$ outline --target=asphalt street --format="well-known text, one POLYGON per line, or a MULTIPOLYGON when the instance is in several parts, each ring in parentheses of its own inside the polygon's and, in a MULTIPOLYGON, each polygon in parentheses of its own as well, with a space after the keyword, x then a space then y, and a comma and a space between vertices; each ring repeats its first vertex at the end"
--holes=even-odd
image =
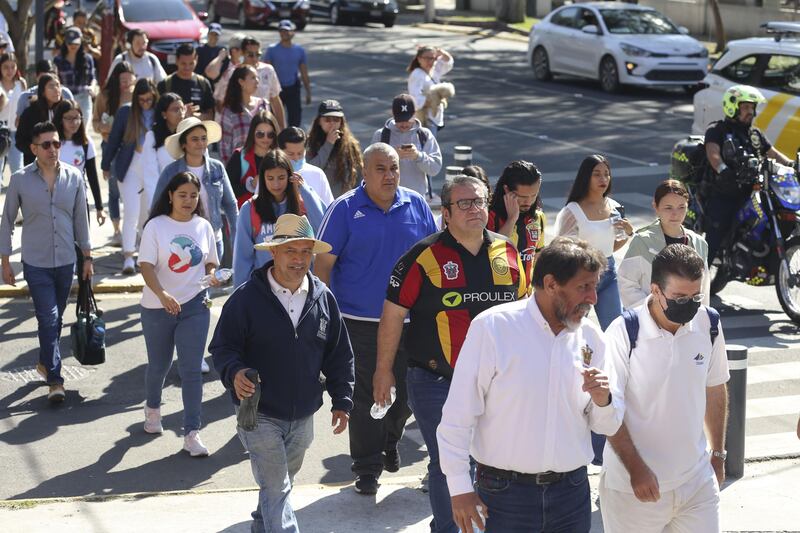
MULTIPOLYGON (((295 40, 307 48, 315 103, 303 109, 305 126, 312 120, 319 100, 336 97, 343 104, 350 126, 365 147, 390 114, 391 97, 406 90, 406 67, 417 44, 426 42, 449 49, 457 60, 449 79, 458 91, 447 112, 447 125, 440 135, 446 164, 452 164, 453 145, 472 145, 475 162, 485 167, 493 183, 508 161, 523 159, 534 161, 544 173, 543 198, 550 223, 561 206, 582 157, 601 152, 612 161, 613 196, 625 205, 635 227, 651 220, 650 196, 656 184, 667 176, 671 146, 690 131, 692 99, 681 91, 627 90, 618 95, 606 95, 592 82, 567 79, 546 83, 536 82, 525 60, 525 43, 409 27, 405 16, 397 27, 334 27, 314 21, 295 40)), ((36 326, 30 302, 24 298, 0 301, 0 455, 4 469, 0 499, 82 496, 191 489, 227 489, 253 486, 252 473, 236 436, 231 403, 213 371, 207 376, 204 391, 204 440, 213 453, 208 459, 191 459, 180 451, 180 388, 176 368, 171 371, 164 394, 165 435, 156 438, 141 431, 145 350, 139 322, 138 295, 105 295, 100 299, 108 324, 108 363, 95 368, 81 368, 73 358, 67 358, 67 400, 61 407, 49 407, 33 370, 37 351, 36 326)), ((798 329, 780 310, 773 288, 754 288, 733 282, 712 303, 722 311, 726 341, 750 347, 747 455, 754 458, 798 453, 797 439, 793 435, 800 398, 800 354, 798 329)), ((351 482, 347 435, 332 436, 327 405, 315 417, 315 437, 296 484, 351 482)), ((390 477, 422 479, 427 455, 419 433, 412 421, 400 448, 404 467, 390 477)), ((277 39, 275 31, 250 31, 267 44, 277 39)), ((217 314, 226 296, 218 296, 212 311, 217 314)), ((223 42, 237 29, 226 24, 223 42)), ((67 328, 61 345, 69 353, 67 328)), ((66 329, 74 316, 72 309, 67 312, 66 329)), ((444 171, 433 182, 442 184, 444 171)))

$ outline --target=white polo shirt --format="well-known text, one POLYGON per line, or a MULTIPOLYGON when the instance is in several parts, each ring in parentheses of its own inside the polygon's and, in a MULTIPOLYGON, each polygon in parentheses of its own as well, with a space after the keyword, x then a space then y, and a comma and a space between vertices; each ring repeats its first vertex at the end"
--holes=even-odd
POLYGON ((303 280, 297 290, 293 292, 279 284, 275 279, 272 272, 274 267, 268 269, 268 280, 272 291, 278 299, 288 314, 293 325, 296 328, 299 322, 307 297, 309 290, 309 285, 308 276, 304 276, 303 280))
POLYGON ((556 336, 542 315, 534 294, 531 298, 496 306, 480 314, 472 321, 461 351, 437 432, 441 469, 446 476, 450 494, 457 495, 474 491, 468 470, 470 454, 480 463, 497 468, 525 473, 568 472, 588 464, 593 458, 590 429, 603 434, 615 434, 622 421, 615 397, 608 406, 598 407, 582 389, 583 379, 581 372, 584 354, 590 355, 590 366, 604 369, 605 353, 604 334, 585 318, 575 331, 564 329, 556 336))
MULTIPOLYGON (((710 341, 710 318, 702 306, 691 322, 680 327, 674 336, 657 325, 646 306, 652 297, 648 297, 644 304, 633 309, 638 314, 639 330, 636 347, 629 357, 630 345, 623 317, 617 318, 607 329, 607 357, 613 375, 612 393, 614 398, 622 403, 625 424, 641 457, 657 477, 662 494, 679 487, 708 465, 707 443, 704 431, 706 388, 727 383, 729 374, 724 337, 721 326, 713 348, 710 341)), ((604 467, 607 486, 614 490, 632 493, 629 474, 611 447, 606 445, 604 453, 604 467)))

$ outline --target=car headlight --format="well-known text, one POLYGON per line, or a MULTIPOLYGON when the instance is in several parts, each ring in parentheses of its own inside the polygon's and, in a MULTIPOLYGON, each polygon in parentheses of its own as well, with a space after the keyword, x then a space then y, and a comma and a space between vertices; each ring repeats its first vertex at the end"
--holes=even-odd
POLYGON ((707 58, 709 55, 709 50, 705 47, 703 47, 700 53, 700 57, 705 58, 707 58))
POLYGON ((627 55, 634 57, 648 57, 652 53, 642 48, 625 43, 620 43, 620 49, 627 55))
POLYGON ((299 0, 295 5, 294 3, 293 9, 307 10, 310 9, 310 4, 308 0, 299 0))

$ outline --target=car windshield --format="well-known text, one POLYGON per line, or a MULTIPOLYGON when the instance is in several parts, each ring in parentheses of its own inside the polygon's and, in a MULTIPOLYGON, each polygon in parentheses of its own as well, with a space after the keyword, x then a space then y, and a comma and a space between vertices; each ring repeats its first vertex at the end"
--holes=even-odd
POLYGON ((678 28, 668 19, 657 11, 651 10, 613 9, 605 9, 600 11, 608 31, 612 34, 680 34, 678 28))
POLYGON ((122 0, 120 3, 122 8, 125 20, 129 22, 150 22, 182 20, 192 20, 192 13, 185 3, 181 0, 122 0))

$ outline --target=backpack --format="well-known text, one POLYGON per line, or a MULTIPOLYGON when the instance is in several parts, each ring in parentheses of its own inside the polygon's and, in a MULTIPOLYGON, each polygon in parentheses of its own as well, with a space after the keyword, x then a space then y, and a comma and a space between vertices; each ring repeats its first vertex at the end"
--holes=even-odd
MULTIPOLYGON (((172 92, 172 83, 174 74, 166 77, 164 81, 165 87, 165 93, 170 92, 172 92)), ((197 74, 193 73, 192 72, 191 81, 193 83, 197 83, 197 78, 198 80, 197 74)))
MULTIPOLYGON (((625 326, 630 344, 629 355, 629 359, 637 343, 639 327, 638 315, 631 309, 625 309, 622 314, 625 322, 625 326)), ((711 307, 703 306, 705 309, 710 321, 710 328, 709 332, 712 348, 715 341, 719 334, 719 328, 720 316, 717 310, 711 307)))
MULTIPOLYGON (((380 142, 387 144, 390 144, 390 140, 391 132, 388 127, 384 127, 381 131, 381 138, 380 142)), ((423 149, 428 140, 428 134, 420 128, 417 132, 421 148, 423 149)))

